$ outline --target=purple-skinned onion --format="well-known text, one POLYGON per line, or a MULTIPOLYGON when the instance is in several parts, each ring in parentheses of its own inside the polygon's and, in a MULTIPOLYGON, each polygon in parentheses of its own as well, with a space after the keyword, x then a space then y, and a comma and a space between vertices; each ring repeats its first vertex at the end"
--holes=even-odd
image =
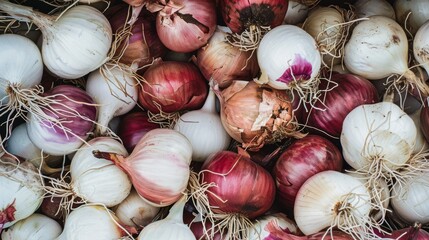
POLYGON ((48 104, 42 107, 44 118, 40 118, 39 114, 29 113, 27 127, 28 135, 34 145, 41 149, 46 153, 52 155, 66 155, 75 151, 83 144, 88 137, 94 126, 96 115, 96 108, 93 99, 84 91, 77 87, 66 85, 60 85, 44 93, 44 98, 48 104))

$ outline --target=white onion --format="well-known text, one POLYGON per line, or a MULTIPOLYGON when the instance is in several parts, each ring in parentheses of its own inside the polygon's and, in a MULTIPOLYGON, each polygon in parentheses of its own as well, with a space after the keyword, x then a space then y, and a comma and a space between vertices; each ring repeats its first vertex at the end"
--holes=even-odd
POLYGON ((61 234, 56 240, 66 240, 77 239, 81 240, 108 239, 119 239, 126 235, 122 226, 118 224, 118 220, 114 213, 107 209, 101 206, 89 205, 84 205, 72 211, 65 221, 63 232, 61 234))
POLYGON ((354 239, 370 239, 372 222, 369 215, 371 210, 371 196, 364 184, 360 181, 351 176, 336 171, 328 170, 316 174, 309 178, 301 187, 296 197, 294 209, 294 214, 296 222, 300 230, 306 235, 314 234, 328 227, 335 227, 353 236, 354 239))
POLYGON ((231 138, 226 131, 222 124, 220 116, 216 111, 215 100, 215 95, 212 89, 210 89, 205 103, 202 109, 190 111, 182 115, 174 127, 174 129, 183 134, 190 142, 192 146, 192 160, 195 161, 202 162, 211 154, 219 151, 226 150, 229 145, 231 138))
POLYGON ((97 123, 95 131, 97 135, 104 135, 108 129, 108 124, 113 118, 127 113, 136 106, 138 95, 138 87, 137 80, 132 76, 134 75, 131 71, 127 71, 116 65, 111 65, 109 64, 102 68, 96 70, 89 74, 85 90, 94 100, 98 104, 97 109, 97 123))
POLYGON ((8 152, 16 156, 21 157, 27 160, 30 160, 41 157, 41 149, 34 145, 28 136, 26 123, 22 123, 13 129, 10 137, 7 141, 5 147, 8 152))
POLYGON ((345 46, 344 53, 344 61, 345 65, 350 72, 361 76, 370 80, 380 79, 394 75, 402 75, 405 80, 409 83, 415 84, 418 88, 425 95, 429 94, 429 87, 408 68, 408 41, 405 32, 399 24, 390 18, 383 16, 372 16, 358 23, 353 30, 351 37, 345 46))
POLYGON ((310 93, 314 93, 318 85, 319 81, 317 77, 321 66, 321 55, 318 49, 318 45, 311 35, 306 32, 302 29, 293 25, 281 25, 274 28, 263 37, 257 50, 257 56, 259 65, 262 72, 262 77, 257 81, 260 83, 266 83, 276 89, 298 89, 298 92, 303 92, 305 96, 310 93))
POLYGON ((288 4, 288 8, 285 17, 283 21, 283 24, 289 24, 296 25, 303 22, 306 18, 308 14, 309 8, 305 5, 301 3, 294 1, 289 1, 288 4))
POLYGON ((409 31, 413 36, 417 31, 429 18, 429 1, 425 0, 394 0, 394 7, 396 15, 397 20, 402 26, 406 26, 407 31, 409 31))
POLYGON ((17 240, 21 239, 32 240, 53 240, 57 238, 61 233, 62 229, 59 223, 52 219, 46 216, 41 214, 36 213, 18 222, 9 228, 3 231, 1 235, 1 240, 17 240))
POLYGON ((428 202, 429 196, 429 174, 423 172, 418 175, 411 178, 408 178, 404 184, 396 184, 392 189, 392 197, 391 201, 393 209, 397 215, 410 223, 418 222, 424 224, 429 223, 429 206, 428 202))
POLYGON ((353 5, 355 8, 356 17, 359 18, 363 18, 372 16, 379 15, 391 18, 391 19, 396 20, 396 18, 395 11, 393 7, 388 1, 384 0, 357 0, 353 5))
POLYGON ((57 16, 51 16, 32 10, 31 8, 11 3, 7 1, 0 1, 0 9, 20 21, 32 22, 39 27, 42 32, 43 39, 42 54, 44 64, 51 72, 59 77, 70 79, 75 79, 83 76, 96 69, 108 60, 108 54, 112 40, 112 29, 107 19, 100 11, 93 7, 86 5, 78 5, 70 8, 57 19, 57 16))
POLYGON ((115 212, 116 216, 121 220, 121 222, 129 226, 136 227, 142 227, 148 225, 154 218, 158 213, 160 209, 159 207, 156 207, 150 204, 139 196, 137 192, 133 189, 126 199, 116 206, 115 212))
POLYGON ((0 229, 9 227, 20 220, 28 217, 34 213, 42 203, 44 191, 43 190, 43 186, 36 168, 29 162, 20 163, 18 167, 16 162, 8 157, 8 159, 3 155, 0 164, 0 215, 6 216, 0 222, 0 229))
POLYGON ((413 52, 415 59, 425 70, 428 75, 429 73, 429 25, 429 21, 428 21, 421 26, 416 33, 413 42, 413 52))

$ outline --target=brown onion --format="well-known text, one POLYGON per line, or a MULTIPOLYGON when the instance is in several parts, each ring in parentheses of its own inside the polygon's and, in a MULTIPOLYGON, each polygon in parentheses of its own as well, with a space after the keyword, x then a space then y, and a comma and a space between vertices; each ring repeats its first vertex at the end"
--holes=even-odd
POLYGON ((214 32, 216 27, 216 14, 214 1, 210 0, 159 0, 161 9, 157 15, 156 26, 157 32, 159 37, 166 47, 177 52, 192 52, 205 45, 214 32))
POLYGON ((195 61, 202 73, 207 80, 212 79, 222 88, 228 87, 232 82, 232 80, 240 79, 241 80, 251 80, 256 77, 259 72, 259 68, 256 56, 249 51, 242 51, 238 48, 226 42, 226 34, 231 31, 227 27, 218 26, 214 34, 210 39, 207 45, 199 49, 196 56, 195 61))
POLYGON ((253 81, 249 82, 245 81, 234 81, 230 86, 218 94, 221 104, 221 118, 224 128, 232 138, 241 143, 243 148, 252 151, 257 151, 265 145, 283 140, 287 137, 302 137, 303 135, 297 131, 297 126, 294 120, 294 114, 290 95, 285 91, 274 89, 266 85, 260 86, 253 81))
MULTIPOLYGON (((241 222, 243 224, 240 229, 236 229, 233 227, 229 228, 226 237, 236 236, 237 232, 245 232, 246 220, 255 218, 261 215, 265 212, 270 209, 274 201, 275 193, 275 185, 272 176, 263 168, 249 159, 236 153, 228 151, 221 151, 210 156, 203 164, 199 181, 200 185, 209 184, 206 192, 209 208, 215 214, 215 218, 225 219, 224 224, 238 227, 241 222)), ((220 223, 220 230, 225 229, 220 223)), ((245 235, 241 236, 245 239, 245 235)))
POLYGON ((226 25, 231 29, 233 33, 241 33, 252 26, 252 25, 260 27, 269 27, 273 28, 282 24, 288 8, 288 0, 220 0, 221 12, 226 25))
POLYGON ((204 103, 208 93, 208 87, 206 81, 196 66, 191 63, 167 61, 168 62, 161 62, 153 65, 142 75, 145 80, 142 84, 138 102, 146 109, 154 113, 160 113, 160 111, 167 113, 171 113, 186 110, 193 110, 201 108, 204 103))
MULTIPOLYGON (((161 42, 156 32, 156 28, 155 24, 156 16, 152 13, 145 9, 142 9, 131 29, 130 35, 127 43, 123 42, 115 51, 115 57, 120 57, 119 62, 130 65, 134 63, 141 67, 151 63, 156 58, 162 57, 167 52, 167 48, 161 42)), ((112 27, 112 31, 116 33, 121 30, 122 30, 128 20, 129 10, 128 4, 119 4, 109 9, 109 13, 106 14, 112 27)))
POLYGON ((358 106, 365 104, 370 104, 379 102, 377 90, 373 84, 366 79, 356 75, 350 74, 334 74, 330 80, 331 81, 322 80, 318 88, 322 90, 329 89, 320 96, 320 100, 314 103, 314 108, 307 112, 307 116, 302 117, 307 121, 308 126, 311 126, 311 129, 315 129, 331 137, 339 138, 342 130, 343 121, 348 113, 358 106))
POLYGON ((342 155, 338 148, 328 140, 322 137, 315 135, 308 135, 303 138, 298 140, 293 143, 281 154, 274 167, 273 171, 273 175, 276 182, 278 196, 281 207, 289 212, 293 212, 293 208, 296 196, 300 188, 305 181, 312 176, 317 173, 328 170, 332 170, 341 171, 343 166, 342 155))

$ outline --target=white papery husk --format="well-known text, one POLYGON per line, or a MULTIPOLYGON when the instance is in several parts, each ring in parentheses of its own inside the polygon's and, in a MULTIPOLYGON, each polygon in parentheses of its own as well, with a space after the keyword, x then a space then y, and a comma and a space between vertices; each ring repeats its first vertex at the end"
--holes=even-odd
POLYGON ((270 239, 277 231, 290 233, 295 235, 299 235, 299 231, 295 223, 284 214, 279 212, 277 213, 271 214, 263 216, 255 220, 253 227, 249 231, 248 236, 249 240, 270 239))
POLYGON ((52 240, 57 238, 61 233, 62 229, 59 223, 52 219, 44 215, 38 213, 34 213, 29 217, 19 221, 9 228, 3 231, 1 235, 1 240, 17 240, 21 239, 32 240, 52 240))
POLYGON ((71 212, 65 222, 63 231, 57 240, 67 240, 76 239, 83 240, 106 239, 119 239, 124 236, 127 235, 125 227, 121 226, 116 216, 108 209, 102 206, 92 205, 83 205, 71 212))
POLYGON ((35 212, 42 203, 44 191, 43 192, 44 187, 36 168, 29 162, 17 163, 12 160, 8 160, 3 156, 0 162, 0 211, 4 211, 9 208, 14 207, 13 216, 14 220, 5 223, 3 227, 4 228, 11 226, 19 220, 26 218, 35 212))

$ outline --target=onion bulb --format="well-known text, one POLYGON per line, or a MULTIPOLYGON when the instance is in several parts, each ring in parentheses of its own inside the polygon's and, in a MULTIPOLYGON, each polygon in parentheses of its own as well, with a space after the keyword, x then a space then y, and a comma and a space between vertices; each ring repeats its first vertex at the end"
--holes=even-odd
POLYGON ((300 23, 304 22, 307 17, 309 10, 308 6, 307 6, 297 1, 289 1, 288 5, 288 9, 286 13, 285 17, 283 21, 283 24, 289 24, 296 25, 300 23))
POLYGON ((302 137, 303 135, 297 131, 297 126, 294 117, 293 108, 290 95, 285 91, 276 90, 268 86, 259 86, 253 81, 249 82, 245 81, 234 81, 230 86, 221 92, 217 92, 221 106, 221 120, 225 129, 232 138, 242 144, 242 147, 251 151, 257 151, 266 144, 273 143, 289 137, 302 137))
POLYGON ((425 0, 394 0, 394 7, 397 19, 397 20, 411 35, 415 35, 417 31, 429 18, 429 2, 425 0))
MULTIPOLYGON (((429 46, 429 36, 428 38, 429 30, 429 21, 427 21, 419 28, 414 37, 413 44, 413 51, 415 59, 425 70, 428 75, 429 73, 429 54, 428 50, 429 46)), ((429 95, 425 95, 423 96, 427 96, 429 95)))
POLYGON ((20 21, 33 22, 42 32, 43 39, 42 50, 43 63, 52 73, 59 77, 69 79, 74 79, 79 78, 98 68, 108 60, 108 54, 112 40, 112 32, 111 27, 107 19, 100 11, 93 7, 86 5, 78 5, 70 8, 59 17, 44 14, 27 7, 5 1, 0 1, 0 9, 20 21))
POLYGON ((35 213, 30 216, 18 222, 9 228, 5 230, 1 233, 1 240, 9 240, 26 239, 30 240, 45 239, 55 239, 62 233, 62 229, 59 223, 52 219, 42 214, 35 213))
POLYGON ((254 221, 255 223, 254 227, 250 229, 249 238, 250 240, 267 239, 285 239, 283 234, 290 234, 299 235, 299 231, 295 223, 291 220, 283 213, 275 213, 273 214, 269 214, 259 218, 254 221))
POLYGON ((357 0, 353 5, 355 9, 356 18, 363 18, 378 15, 380 15, 388 17, 394 20, 396 20, 396 16, 395 11, 393 7, 388 1, 384 0, 357 0))

